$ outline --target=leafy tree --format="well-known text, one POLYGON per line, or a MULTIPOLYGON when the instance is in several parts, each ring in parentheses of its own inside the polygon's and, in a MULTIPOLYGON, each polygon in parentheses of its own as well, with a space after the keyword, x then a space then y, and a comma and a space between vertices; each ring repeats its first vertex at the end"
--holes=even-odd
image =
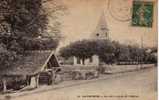
POLYGON ((12 64, 17 58, 18 60, 17 54, 16 56, 16 52, 7 50, 6 46, 2 43, 0 45, 0 64, 1 64, 0 68, 1 70, 5 68, 10 66, 11 62, 12 64))
POLYGON ((114 56, 115 47, 114 46, 111 42, 112 41, 106 40, 84 40, 80 41, 77 41, 73 43, 68 46, 65 47, 60 50, 61 56, 68 58, 68 57, 75 56, 81 58, 84 62, 84 59, 88 58, 89 57, 90 57, 95 54, 99 55, 100 59, 105 62, 107 63, 112 62, 113 59, 112 59, 114 56))
MULTIPOLYGON (((2 1, 0 4, 0 17, 1 24, 0 22, 0 33, 3 34, 7 34, 11 36, 9 38, 13 37, 12 38, 12 40, 10 39, 8 39, 8 42, 12 41, 14 39, 15 39, 18 43, 23 41, 23 37, 28 37, 29 40, 32 39, 39 37, 39 36, 44 37, 46 36, 50 37, 46 30, 53 30, 49 32, 54 33, 53 38, 59 38, 60 29, 59 28, 60 24, 57 20, 58 15, 57 12, 64 11, 65 9, 66 8, 62 5, 56 2, 59 2, 55 0, 14 0, 2 0, 2 1), (48 22, 51 17, 51 20, 56 20, 51 27, 50 29, 49 24, 48 22), (50 4, 51 8, 48 9, 47 5, 50 4), (49 10, 50 9, 52 10, 49 10)), ((54 47, 57 43, 52 39, 49 38, 48 40, 49 40, 53 43, 55 42, 55 43, 54 47)), ((27 38, 25 38, 26 41, 27 38)), ((53 46, 52 48, 54 48, 53 46)))
POLYGON ((84 60, 84 59, 89 57, 95 54, 99 55, 100 60, 108 64, 111 64, 117 62, 139 62, 137 63, 147 61, 149 59, 150 62, 155 61, 155 57, 152 57, 152 54, 151 56, 146 53, 146 49, 145 48, 141 48, 136 45, 128 45, 120 44, 120 43, 116 41, 104 40, 83 40, 81 41, 77 41, 65 47, 61 48, 60 52, 61 56, 65 57, 66 58, 73 56, 79 57, 80 58, 84 60))
POLYGON ((2 52, 1 56, 0 54, 1 62, 0 60, 0 65, 11 64, 11 60, 6 60, 6 57, 3 57, 5 54, 10 56, 6 56, 10 58, 12 56, 16 55, 17 56, 23 54, 23 51, 28 50, 35 50, 50 49, 54 49, 57 47, 59 39, 60 27, 60 21, 59 23, 57 19, 58 17, 60 12, 62 13, 65 9, 65 7, 56 0, 1 0, 0 3, 0 44, 3 44, 2 48, 4 48, 6 52, 2 52), (51 28, 47 27, 49 26, 49 19, 54 20, 55 20, 51 28), (46 30, 49 30, 52 29, 51 34, 55 34, 51 36, 50 35, 46 30), (47 8, 50 7, 52 8, 47 8))
POLYGON ((153 63, 157 64, 157 47, 154 47, 146 49, 146 54, 145 52, 144 59, 143 60, 147 63, 153 63), (148 51, 147 52, 147 50, 148 50, 148 51))

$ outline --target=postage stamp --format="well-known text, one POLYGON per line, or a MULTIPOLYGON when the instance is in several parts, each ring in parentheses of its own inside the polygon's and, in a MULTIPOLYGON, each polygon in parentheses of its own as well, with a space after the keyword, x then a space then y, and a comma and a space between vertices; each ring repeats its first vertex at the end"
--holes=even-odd
POLYGON ((132 20, 132 26, 139 26, 148 27, 152 27, 153 19, 153 2, 138 1, 134 1, 133 4, 132 20))

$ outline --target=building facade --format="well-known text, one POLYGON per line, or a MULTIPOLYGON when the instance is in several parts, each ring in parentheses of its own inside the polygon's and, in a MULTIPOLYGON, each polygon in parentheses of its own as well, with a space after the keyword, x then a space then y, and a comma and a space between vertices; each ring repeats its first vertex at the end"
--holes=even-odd
POLYGON ((99 56, 98 55, 94 55, 90 57, 85 59, 84 60, 79 58, 80 57, 75 57, 74 55, 73 60, 73 65, 78 66, 78 65, 81 66, 79 65, 93 66, 98 66, 99 64, 99 56))

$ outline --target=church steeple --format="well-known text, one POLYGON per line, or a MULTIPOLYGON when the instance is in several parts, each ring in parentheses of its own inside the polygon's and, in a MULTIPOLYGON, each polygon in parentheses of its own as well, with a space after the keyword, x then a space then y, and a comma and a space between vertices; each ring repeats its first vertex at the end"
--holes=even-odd
POLYGON ((95 39, 109 39, 109 30, 108 30, 105 16, 104 11, 100 17, 99 21, 96 27, 94 33, 93 31, 92 38, 95 39))

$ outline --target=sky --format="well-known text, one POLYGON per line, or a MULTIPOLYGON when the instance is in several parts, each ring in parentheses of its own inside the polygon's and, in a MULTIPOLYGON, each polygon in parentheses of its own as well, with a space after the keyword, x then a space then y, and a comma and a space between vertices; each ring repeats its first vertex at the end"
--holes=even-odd
MULTIPOLYGON (((107 3, 110 1, 106 0, 63 0, 64 4, 67 6, 68 10, 68 14, 64 15, 66 16, 61 17, 60 21, 62 22, 62 26, 61 31, 64 38, 62 40, 60 44, 60 47, 64 46, 70 43, 71 42, 84 39, 88 39, 90 36, 95 30, 97 24, 101 15, 104 11, 105 16, 105 20, 106 20, 109 31, 109 35, 111 39, 111 40, 115 40, 126 44, 141 44, 141 38, 143 38, 143 42, 144 46, 156 46, 157 44, 157 11, 156 0, 146 0, 149 1, 153 1, 154 3, 153 23, 152 28, 144 27, 140 27, 132 26, 131 23, 131 19, 127 21, 120 21, 113 18, 111 14, 112 10, 117 9, 121 9, 118 7, 126 7, 130 9, 131 9, 132 5, 132 0, 127 0, 130 1, 126 3, 122 2, 125 0, 117 0, 120 1, 115 0, 111 0, 111 3, 107 3), (113 6, 109 8, 108 4, 109 4, 113 6)), ((118 12, 114 13, 115 16, 119 16, 125 18, 132 17, 131 16, 131 12, 126 12, 122 11, 124 12, 118 12), (126 17, 122 16, 127 15, 126 17)))

